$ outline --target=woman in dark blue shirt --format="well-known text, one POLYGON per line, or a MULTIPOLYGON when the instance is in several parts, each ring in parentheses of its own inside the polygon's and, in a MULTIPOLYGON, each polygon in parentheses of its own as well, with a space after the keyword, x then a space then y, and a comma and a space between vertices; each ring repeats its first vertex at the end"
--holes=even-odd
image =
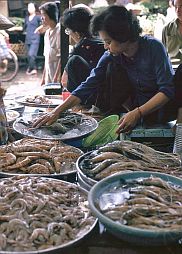
POLYGON ((62 76, 62 83, 64 87, 66 87, 69 92, 71 92, 83 81, 89 76, 91 69, 97 65, 98 61, 105 51, 103 43, 100 39, 93 37, 90 32, 89 27, 90 21, 93 15, 85 8, 79 7, 73 8, 65 10, 61 19, 67 35, 74 41, 75 45, 70 53, 69 58, 62 76))
POLYGON ((40 15, 36 15, 36 7, 34 3, 29 3, 28 6, 28 12, 29 14, 25 19, 24 29, 26 33, 25 42, 28 54, 28 65, 27 72, 25 72, 29 75, 36 74, 37 72, 36 63, 36 59, 39 47, 40 38, 40 34, 36 33, 35 32, 36 28, 40 26, 41 22, 41 17, 40 15))
POLYGON ((175 107, 168 106, 174 97, 173 72, 171 65, 164 46, 157 40, 151 37, 145 36, 140 36, 141 30, 138 21, 134 15, 123 6, 110 6, 102 12, 95 16, 92 22, 92 29, 93 33, 98 32, 104 43, 105 47, 108 51, 102 56, 97 65, 91 72, 90 76, 79 86, 63 104, 54 109, 51 113, 44 116, 36 121, 34 126, 39 126, 46 123, 50 123, 56 120, 60 113, 80 103, 86 103, 89 97, 96 97, 101 107, 108 110, 106 103, 110 103, 109 107, 114 107, 112 113, 122 112, 124 107, 126 114, 120 119, 118 132, 127 132, 133 129, 138 122, 142 119, 151 121, 153 123, 157 123, 167 121, 176 111, 175 107), (110 73, 110 85, 108 90, 103 85, 103 80, 107 80, 108 66, 112 67, 110 73), (119 74, 123 73, 115 83, 115 77, 119 74))

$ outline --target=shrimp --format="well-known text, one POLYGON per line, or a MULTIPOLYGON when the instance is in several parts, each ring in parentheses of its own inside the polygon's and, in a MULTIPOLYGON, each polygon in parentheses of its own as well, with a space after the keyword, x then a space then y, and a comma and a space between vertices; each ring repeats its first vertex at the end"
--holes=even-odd
POLYGON ((43 149, 43 146, 33 145, 33 144, 31 145, 21 145, 17 146, 13 145, 12 146, 11 148, 14 153, 14 154, 22 152, 37 152, 35 151, 39 152, 42 151, 40 152, 44 152, 47 151, 43 149))
POLYGON ((50 174, 49 169, 45 166, 41 164, 35 163, 37 164, 34 164, 30 166, 27 168, 30 174, 50 174))
POLYGON ((93 158, 92 158, 89 160, 93 163, 97 163, 103 161, 107 159, 119 159, 121 160, 125 158, 124 156, 118 153, 114 152, 104 152, 100 154, 99 154, 93 158))
POLYGON ((0 167, 3 168, 10 165, 15 163, 16 161, 16 156, 12 153, 2 153, 4 154, 0 154, 0 167))
POLYGON ((51 156, 52 155, 57 155, 58 157, 58 153, 60 155, 63 153, 71 152, 78 153, 80 155, 84 153, 79 149, 71 146, 64 146, 66 145, 62 146, 58 145, 53 147, 52 147, 50 151, 51 156))
POLYGON ((135 189, 131 188, 130 191, 130 193, 140 194, 144 194, 142 195, 147 196, 157 201, 161 202, 165 204, 167 204, 167 203, 161 196, 156 193, 150 190, 147 190, 143 188, 137 188, 135 189))
POLYGON ((151 177, 149 178, 145 178, 141 180, 140 178, 138 181, 138 183, 145 185, 149 185, 149 186, 151 185, 165 189, 170 191, 171 192, 176 191, 175 189, 166 182, 161 179, 162 178, 155 177, 151 177))
POLYGON ((26 221, 19 219, 15 218, 9 221, 8 230, 8 235, 10 232, 19 231, 21 229, 23 229, 27 231, 29 228, 29 226, 26 221))
POLYGON ((46 167, 49 171, 49 173, 55 173, 55 171, 51 163, 48 161, 44 159, 38 159, 35 161, 35 165, 37 163, 42 165, 46 167))
POLYGON ((32 235, 31 233, 30 239, 32 242, 37 240, 39 242, 44 242, 48 241, 49 237, 49 234, 47 230, 43 228, 36 228, 35 230, 34 228, 32 235))
POLYGON ((26 200, 21 198, 17 198, 19 199, 14 199, 11 203, 10 207, 12 208, 10 209, 16 208, 20 210, 25 211, 27 208, 28 204, 26 200))
POLYGON ((94 168, 90 170, 89 169, 89 174, 93 175, 98 173, 100 172, 112 164, 118 162, 118 159, 108 159, 103 161, 94 168))
POLYGON ((54 222, 50 222, 52 223, 49 223, 47 227, 48 229, 48 231, 50 235, 54 233, 55 235, 55 233, 59 233, 60 231, 61 226, 60 223, 54 222))
POLYGON ((7 239, 5 234, 0 234, 0 250, 4 250, 6 247, 7 243, 7 239))
POLYGON ((26 152, 16 153, 17 156, 26 157, 32 157, 36 158, 39 157, 37 158, 51 159, 51 155, 46 151, 44 152, 26 152))
POLYGON ((59 174, 61 170, 61 163, 59 157, 54 157, 53 160, 54 165, 56 173, 58 173, 59 174))
POLYGON ((129 205, 140 204, 152 205, 162 207, 166 207, 166 205, 159 202, 153 199, 146 197, 142 198, 135 198, 127 201, 127 202, 129 205))
POLYGON ((27 157, 21 161, 17 163, 6 167, 6 171, 7 170, 17 169, 25 166, 29 164, 34 158, 33 156, 29 156, 27 157))

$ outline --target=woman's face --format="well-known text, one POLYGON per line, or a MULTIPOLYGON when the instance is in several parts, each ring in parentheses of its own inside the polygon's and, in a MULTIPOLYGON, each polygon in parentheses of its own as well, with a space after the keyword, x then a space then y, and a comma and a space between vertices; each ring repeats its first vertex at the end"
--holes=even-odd
POLYGON ((34 14, 36 10, 35 9, 35 5, 33 3, 29 3, 28 6, 28 10, 29 14, 34 14))
POLYGON ((112 55, 117 55, 122 54, 127 55, 128 48, 129 44, 129 41, 127 41, 123 43, 117 42, 119 41, 114 40, 104 31, 99 31, 99 35, 102 40, 103 40, 104 44, 104 48, 109 51, 112 55))
POLYGON ((45 11, 41 10, 40 13, 41 11, 41 16, 43 24, 43 25, 48 26, 49 26, 51 20, 48 15, 47 15, 45 11))

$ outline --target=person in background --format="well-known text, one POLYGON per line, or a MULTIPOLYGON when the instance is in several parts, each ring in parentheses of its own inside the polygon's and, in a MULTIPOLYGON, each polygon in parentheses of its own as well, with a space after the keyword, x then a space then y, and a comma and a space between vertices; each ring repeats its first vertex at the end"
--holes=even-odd
POLYGON ((91 70, 96 66, 98 61, 105 51, 103 42, 99 39, 92 36, 89 30, 90 21, 92 17, 92 15, 88 9, 84 8, 73 7, 73 8, 65 10, 61 19, 62 23, 65 28, 65 33, 71 37, 74 40, 75 44, 71 52, 63 73, 61 82, 64 87, 71 93, 81 82, 86 80, 89 75, 91 70))
MULTIPOLYGON (((40 26, 36 28, 35 33, 44 34, 48 28, 49 27, 42 24, 40 26)), ((55 2, 59 11, 58 16, 58 23, 60 19, 60 1, 59 0, 55 0, 55 2)))
POLYGON ((177 17, 176 19, 170 22, 163 28, 162 35, 162 41, 166 48, 172 63, 177 65, 181 63, 182 63, 182 0, 174 0, 174 6, 177 17))
POLYGON ((11 56, 9 53, 9 52, 6 40, 9 40, 9 36, 6 32, 5 30, 0 30, 0 73, 3 73, 7 71, 8 59, 12 57, 11 56))
POLYGON ((164 123, 176 117, 176 109, 172 102, 174 95, 173 75, 174 73, 165 48, 161 42, 149 36, 141 36, 142 29, 140 28, 139 23, 135 15, 134 15, 123 6, 112 5, 93 17, 91 24, 93 34, 99 33, 100 38, 104 41, 104 45, 107 50, 99 61, 96 67, 91 71, 90 76, 75 89, 67 100, 52 111, 48 113, 36 120, 33 126, 38 127, 44 124, 50 124, 59 118, 60 113, 81 103, 85 103, 92 95, 98 102, 100 107, 108 114, 126 112, 119 121, 119 127, 117 132, 126 132, 130 131, 138 124, 142 122, 149 124, 164 123), (109 82, 103 87, 102 83, 109 78, 109 82), (110 71, 110 79, 108 76, 108 66, 110 71))
POLYGON ((174 4, 174 0, 170 0, 168 1, 169 7, 167 9, 166 14, 166 18, 165 19, 166 23, 168 23, 173 20, 177 17, 176 14, 174 4))
POLYGON ((28 59, 28 67, 26 73, 28 75, 32 75, 37 74, 36 59, 38 52, 40 40, 40 35, 36 33, 35 32, 36 28, 39 27, 42 22, 41 20, 41 16, 36 14, 36 7, 35 3, 32 3, 32 2, 28 4, 28 16, 25 18, 24 29, 26 33, 25 40, 25 44, 27 49, 28 59))
POLYGON ((55 82, 55 77, 57 77, 59 72, 60 72, 60 25, 58 22, 59 11, 55 2, 47 2, 39 7, 39 9, 41 13, 43 25, 50 27, 46 30, 44 37, 44 48, 45 64, 41 82, 41 85, 55 82))

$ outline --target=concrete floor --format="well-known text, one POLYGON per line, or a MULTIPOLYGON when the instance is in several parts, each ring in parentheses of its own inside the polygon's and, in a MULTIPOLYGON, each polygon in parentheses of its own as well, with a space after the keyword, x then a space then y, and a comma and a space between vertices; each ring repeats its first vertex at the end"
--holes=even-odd
POLYGON ((40 85, 40 83, 42 75, 42 70, 39 70, 37 75, 26 75, 26 69, 24 68, 20 68, 16 77, 11 81, 2 83, 2 87, 3 87, 7 90, 6 92, 5 99, 13 99, 18 96, 30 95, 43 94, 43 89, 40 85))

